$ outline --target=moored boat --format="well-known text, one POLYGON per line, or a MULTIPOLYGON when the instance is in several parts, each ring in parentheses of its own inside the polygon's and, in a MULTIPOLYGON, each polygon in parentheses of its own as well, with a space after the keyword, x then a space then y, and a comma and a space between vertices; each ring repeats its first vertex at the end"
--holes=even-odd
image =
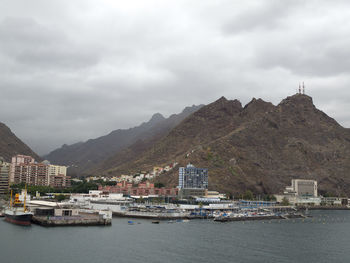
MULTIPOLYGON (((25 190, 24 199, 23 203, 23 207, 14 206, 12 202, 12 189, 11 192, 11 197, 10 206, 6 209, 4 211, 5 221, 15 224, 19 225, 23 225, 27 226, 31 225, 32 215, 34 214, 26 210, 26 188, 25 190)), ((17 195, 14 203, 16 204, 14 205, 20 205, 19 199, 17 195)))
POLYGON ((27 211, 23 211, 19 210, 14 207, 12 208, 5 209, 4 213, 5 217, 5 221, 15 224, 22 225, 31 225, 31 222, 33 214, 32 213, 27 211))

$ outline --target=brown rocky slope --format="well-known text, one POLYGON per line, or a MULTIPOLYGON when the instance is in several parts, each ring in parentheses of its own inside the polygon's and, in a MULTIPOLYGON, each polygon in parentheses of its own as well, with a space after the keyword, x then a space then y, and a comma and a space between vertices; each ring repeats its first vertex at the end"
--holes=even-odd
POLYGON ((10 162, 12 156, 19 154, 29 155, 33 157, 37 160, 41 160, 39 156, 35 153, 24 143, 18 138, 16 136, 5 124, 1 123, 0 124, 0 156, 4 158, 7 162, 10 162))
MULTIPOLYGON (((139 147, 137 143, 105 162, 96 172, 114 175, 141 170, 149 170, 156 165, 164 165, 176 160, 181 166, 191 162, 196 166, 209 168, 209 188, 233 194, 241 193, 249 189, 256 193, 273 193, 280 192, 294 178, 303 178, 314 179, 318 181, 321 193, 328 192, 339 195, 344 194, 350 195, 350 130, 342 127, 334 120, 318 109, 313 105, 312 98, 306 95, 297 94, 283 100, 279 105, 275 106, 270 103, 254 99, 243 108, 238 100, 228 100, 223 97, 192 114, 178 125, 166 136, 154 141, 143 147, 139 147)), ((175 186, 177 182, 177 168, 173 171, 160 177, 159 180, 166 184, 175 186)))

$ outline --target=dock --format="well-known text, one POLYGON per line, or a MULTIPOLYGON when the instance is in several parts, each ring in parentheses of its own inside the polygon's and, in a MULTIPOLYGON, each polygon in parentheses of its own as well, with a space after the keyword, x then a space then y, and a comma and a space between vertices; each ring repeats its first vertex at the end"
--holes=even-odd
POLYGON ((122 212, 113 212, 113 216, 119 217, 136 218, 148 219, 165 220, 188 219, 192 219, 189 213, 177 213, 157 212, 150 212, 130 211, 124 211, 122 212))
POLYGON ((103 216, 97 215, 98 216, 92 215, 79 215, 77 216, 33 216, 32 221, 35 225, 36 224, 43 226, 96 226, 100 225, 107 226, 112 224, 111 219, 109 218, 104 218, 103 216))
POLYGON ((251 216, 233 217, 228 217, 230 216, 222 217, 218 217, 214 218, 214 221, 221 222, 240 221, 248 221, 267 220, 282 219, 301 218, 306 218, 306 216, 301 214, 292 214, 288 215, 276 215, 258 216, 251 216))

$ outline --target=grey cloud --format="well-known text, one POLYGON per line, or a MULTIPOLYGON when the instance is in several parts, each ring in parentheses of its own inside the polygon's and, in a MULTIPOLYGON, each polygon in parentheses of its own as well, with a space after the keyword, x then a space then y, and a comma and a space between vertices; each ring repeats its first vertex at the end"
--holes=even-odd
POLYGON ((311 77, 316 76, 335 76, 348 73, 350 68, 350 54, 347 49, 350 44, 350 36, 348 33, 349 23, 347 18, 348 14, 347 10, 350 8, 350 4, 342 1, 337 1, 333 2, 323 2, 323 5, 316 5, 317 2, 308 2, 295 15, 288 18, 286 22, 288 25, 288 30, 284 30, 265 32, 259 34, 260 43, 255 48, 255 60, 258 67, 266 69, 282 67, 296 75, 307 76, 311 77))
POLYGON ((302 3, 302 1, 285 1, 274 0, 270 1, 248 1, 248 4, 243 7, 242 9, 235 13, 238 9, 233 9, 234 14, 232 18, 228 22, 223 25, 223 31, 226 33, 233 33, 250 32, 261 29, 268 30, 274 30, 274 29, 287 26, 284 23, 287 17, 293 14, 296 10, 302 3))
POLYGON ((88 67, 96 64, 98 60, 97 54, 86 48, 86 45, 80 45, 71 40, 62 32, 56 29, 51 29, 39 24, 32 18, 22 18, 6 17, 0 25, 0 45, 2 53, 13 58, 17 62, 31 67, 46 68, 62 68, 60 69, 70 68, 74 69, 84 67, 88 67))
POLYGON ((4 0, 6 4, 0 11, 0 121, 6 123, 22 139, 42 155, 65 143, 72 143, 103 135, 115 129, 134 126, 148 119, 157 111, 165 115, 179 112, 187 105, 209 103, 222 96, 240 99, 244 105, 254 97, 260 97, 275 104, 287 96, 294 93, 299 81, 306 81, 308 94, 313 96, 316 105, 345 125, 350 125, 350 118, 347 102, 350 97, 348 90, 350 83, 348 47, 350 43, 348 13, 349 4, 345 1, 235 1, 229 0, 175 1, 135 1, 131 2, 113 1, 79 0, 70 2, 55 0, 16 1, 4 0))
POLYGON ((257 65, 262 68, 282 67, 291 71, 295 74, 315 76, 328 76, 344 74, 349 72, 350 68, 350 53, 348 52, 346 47, 350 46, 350 38, 342 36, 336 36, 340 41, 333 43, 329 43, 327 34, 323 34, 322 37, 318 37, 316 42, 310 41, 309 43, 294 41, 290 39, 278 40, 274 43, 267 44, 259 48, 257 58, 256 56, 257 65))

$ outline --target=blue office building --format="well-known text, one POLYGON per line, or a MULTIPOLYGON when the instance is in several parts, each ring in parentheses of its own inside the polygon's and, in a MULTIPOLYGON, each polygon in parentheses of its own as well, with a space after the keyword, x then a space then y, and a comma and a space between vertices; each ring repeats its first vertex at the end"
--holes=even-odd
POLYGON ((190 164, 189 164, 185 167, 180 167, 179 170, 179 186, 177 186, 181 189, 191 188, 208 189, 208 169, 206 168, 197 168, 190 164))

